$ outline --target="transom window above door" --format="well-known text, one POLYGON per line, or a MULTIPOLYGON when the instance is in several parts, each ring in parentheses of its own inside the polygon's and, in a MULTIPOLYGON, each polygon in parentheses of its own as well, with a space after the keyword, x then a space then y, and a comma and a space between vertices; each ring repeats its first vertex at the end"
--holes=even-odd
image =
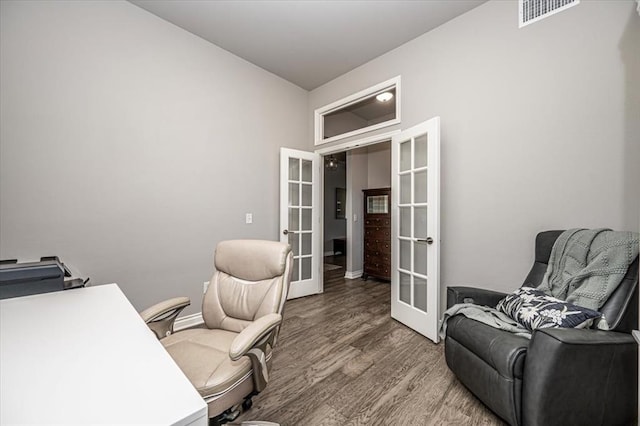
POLYGON ((325 106, 316 110, 314 115, 315 137, 315 146, 400 123, 400 76, 398 76, 325 106))

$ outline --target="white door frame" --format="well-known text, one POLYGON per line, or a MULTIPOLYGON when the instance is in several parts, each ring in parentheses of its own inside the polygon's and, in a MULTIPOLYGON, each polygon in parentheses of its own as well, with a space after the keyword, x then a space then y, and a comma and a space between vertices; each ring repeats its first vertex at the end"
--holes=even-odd
MULTIPOLYGON (((321 255, 324 256, 324 170, 324 157, 328 155, 376 144, 389 141, 391 140, 392 136, 401 132, 401 130, 395 130, 380 134, 352 140, 315 150, 314 153, 321 155, 320 182, 321 195, 320 206, 320 220, 319 235, 322 239, 321 246, 321 255)), ((324 292, 324 273, 323 262, 321 258, 320 263, 320 293, 324 292)), ((346 220, 353 220, 348 215, 346 220)), ((347 244, 349 248, 350 241, 347 239, 347 244)))
POLYGON ((363 138, 353 140, 315 150, 314 153, 324 156, 341 152, 353 149, 391 140, 392 136, 401 132, 401 130, 395 130, 393 131, 387 132, 363 138))

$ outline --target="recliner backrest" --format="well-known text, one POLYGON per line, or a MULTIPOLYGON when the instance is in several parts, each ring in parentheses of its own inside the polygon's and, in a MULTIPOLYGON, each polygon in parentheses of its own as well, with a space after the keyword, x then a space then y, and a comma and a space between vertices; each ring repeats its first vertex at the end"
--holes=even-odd
POLYGON ((214 256, 215 271, 203 300, 202 312, 206 326, 211 329, 220 329, 236 332, 240 332, 255 320, 269 313, 282 313, 288 290, 288 284, 290 280, 292 257, 290 246, 283 243, 259 240, 232 240, 219 243, 214 256))
POLYGON ((535 242, 535 259, 531 270, 525 280, 522 286, 533 287, 538 287, 541 283, 547 268, 552 248, 556 240, 565 231, 559 230, 552 230, 538 233, 535 242))
MULTIPOLYGON (((611 330, 627 332, 638 328, 638 257, 629 268, 624 278, 599 311, 604 314, 611 330)), ((535 261, 531 269, 522 286, 536 287, 540 285, 545 274, 553 245, 563 231, 558 230, 540 232, 536 237, 535 250, 535 261)))

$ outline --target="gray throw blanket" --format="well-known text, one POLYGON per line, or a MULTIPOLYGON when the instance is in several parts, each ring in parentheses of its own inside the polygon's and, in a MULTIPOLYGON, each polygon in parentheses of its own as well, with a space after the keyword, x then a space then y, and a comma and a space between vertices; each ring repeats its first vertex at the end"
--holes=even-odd
POLYGON ((446 334, 447 320, 455 315, 460 314, 495 328, 501 329, 531 339, 531 334, 527 329, 511 318, 502 312, 498 311, 494 308, 467 303, 453 305, 452 307, 445 311, 439 332, 441 338, 445 338, 446 334))
POLYGON ((556 241, 552 249, 547 270, 538 289, 552 296, 580 306, 595 310, 599 310, 619 284, 626 273, 629 266, 638 255, 639 234, 631 232, 616 232, 606 229, 571 229, 562 233, 556 241))

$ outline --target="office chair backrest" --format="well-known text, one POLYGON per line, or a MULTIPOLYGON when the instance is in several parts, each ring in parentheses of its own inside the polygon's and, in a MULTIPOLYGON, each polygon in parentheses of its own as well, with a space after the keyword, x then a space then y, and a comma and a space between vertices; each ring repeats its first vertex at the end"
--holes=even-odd
POLYGON ((240 332, 258 318, 269 313, 281 313, 287 296, 290 279, 292 258, 290 245, 278 242, 257 240, 232 240, 219 243, 214 256, 215 271, 203 300, 203 316, 206 326, 211 329, 221 329, 236 332, 240 332))
MULTIPOLYGON (((629 332, 638 327, 638 256, 635 261, 630 265, 624 278, 599 311, 603 313, 609 325, 610 329, 622 332, 629 332)), ((535 251, 535 262, 522 286, 536 287, 540 285, 547 268, 549 259, 553 245, 563 231, 556 230, 541 232, 536 236, 535 251)))

